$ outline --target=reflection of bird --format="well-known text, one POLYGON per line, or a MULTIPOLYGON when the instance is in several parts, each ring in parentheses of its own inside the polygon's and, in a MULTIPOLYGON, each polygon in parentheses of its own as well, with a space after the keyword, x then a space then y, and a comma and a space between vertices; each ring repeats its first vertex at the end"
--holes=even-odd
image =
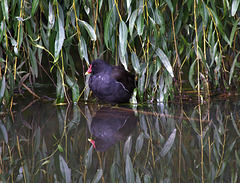
POLYGON ((96 138, 94 141, 90 140, 91 144, 95 142, 96 150, 99 151, 104 151, 106 150, 112 145, 119 141, 125 137, 127 137, 136 125, 137 123, 137 119, 138 119, 134 114, 134 112, 130 109, 124 109, 116 108, 104 107, 97 111, 94 117, 90 126, 90 130, 92 134, 96 138))
POLYGON ((130 98, 131 98, 135 84, 134 79, 134 75, 128 72, 122 68, 121 67, 109 65, 105 62, 102 60, 98 59, 93 61, 86 73, 87 74, 92 73, 89 80, 89 86, 92 91, 93 91, 94 95, 98 97, 101 100, 105 102, 116 104, 117 103, 128 103, 130 98))

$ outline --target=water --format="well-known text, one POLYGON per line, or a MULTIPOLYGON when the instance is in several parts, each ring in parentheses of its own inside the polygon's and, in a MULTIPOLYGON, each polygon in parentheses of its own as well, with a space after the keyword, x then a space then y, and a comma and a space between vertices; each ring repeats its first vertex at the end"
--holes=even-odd
POLYGON ((86 103, 82 102, 78 105, 68 106, 54 106, 52 101, 39 100, 35 101, 26 98, 18 97, 11 113, 1 117, 0 126, 0 181, 5 182, 19 181, 26 182, 155 182, 240 182, 240 118, 240 98, 235 96, 222 99, 214 99, 200 106, 194 101, 181 103, 153 104, 135 107, 133 110, 131 106, 120 106, 100 105, 96 103, 86 103))

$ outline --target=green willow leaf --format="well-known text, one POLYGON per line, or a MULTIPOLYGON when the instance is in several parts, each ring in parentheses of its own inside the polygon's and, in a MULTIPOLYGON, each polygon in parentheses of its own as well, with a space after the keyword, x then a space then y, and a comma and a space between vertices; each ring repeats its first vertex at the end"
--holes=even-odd
POLYGON ((127 155, 126 160, 125 170, 126 176, 126 182, 129 183, 133 183, 135 179, 134 177, 134 173, 133 166, 131 161, 131 157, 130 159, 129 155, 127 155))
POLYGON ((161 150, 160 155, 163 157, 168 153, 172 146, 174 142, 176 134, 176 130, 175 128, 164 145, 163 149, 161 150))
POLYGON ((0 24, 0 42, 2 42, 2 39, 6 30, 5 31, 6 27, 6 24, 4 20, 2 20, 0 24))
POLYGON ((132 65, 134 69, 137 74, 140 74, 140 66, 138 58, 135 52, 133 51, 131 55, 131 57, 132 65))
POLYGON ((36 58, 34 53, 30 47, 29 46, 30 59, 31 66, 32 68, 33 74, 37 79, 38 75, 38 67, 36 58))
MULTIPOLYGON (((3 136, 5 143, 8 144, 8 135, 5 125, 3 124, 1 118, 0 120, 0 125, 1 133, 3 136)), ((0 152, 0 154, 1 154, 1 153, 0 152)))
POLYGON ((128 32, 127 27, 124 21, 121 21, 119 27, 119 44, 121 52, 121 56, 123 59, 126 53, 127 43, 127 38, 128 32))
POLYGON ((195 59, 191 66, 189 72, 189 81, 193 89, 195 90, 195 86, 194 81, 193 79, 195 66, 196 61, 195 59))
POLYGON ((111 165, 110 174, 111 181, 114 182, 116 179, 117 172, 117 168, 116 161, 113 161, 113 164, 111 165))
POLYGON ((240 137, 240 133, 237 126, 232 113, 231 111, 231 120, 234 128, 238 136, 240 137))
POLYGON ((2 101, 5 91, 6 84, 5 77, 6 76, 2 76, 1 82, 0 85, 0 101, 2 101))
POLYGON ((32 5, 31 16, 33 17, 38 7, 39 1, 40 0, 33 0, 32 5))
POLYGON ((76 80, 75 80, 71 77, 67 75, 65 75, 67 84, 71 87, 72 91, 72 100, 75 105, 78 101, 80 94, 80 90, 76 80))
POLYGON ((58 19, 57 23, 58 21, 57 33, 55 43, 55 51, 54 55, 55 59, 58 57, 63 45, 65 37, 64 25, 63 25, 61 20, 59 17, 58 19))
POLYGON ((64 150, 63 149, 61 145, 59 143, 58 145, 58 149, 62 154, 64 150))
POLYGON ((129 13, 130 7, 132 0, 127 0, 127 10, 129 13))
POLYGON ((39 150, 41 139, 41 134, 40 127, 38 126, 34 134, 34 146, 33 150, 34 156, 36 155, 39 150))
POLYGON ((91 26, 92 25, 90 25, 86 22, 82 20, 79 20, 80 23, 84 26, 92 40, 95 41, 96 41, 97 37, 96 38, 96 34, 94 30, 91 26))
POLYGON ((108 12, 107 18, 104 25, 104 41, 107 48, 109 49, 108 44, 109 40, 110 28, 111 16, 113 11, 113 7, 109 13, 108 12))
POLYGON ((237 164, 240 168, 240 158, 238 154, 237 150, 235 150, 235 155, 237 164))
POLYGON ((23 40, 23 25, 21 21, 19 29, 19 37, 18 48, 20 48, 22 44, 23 40))
POLYGON ((98 183, 100 180, 102 176, 103 172, 101 168, 97 170, 97 172, 94 177, 91 183, 98 183))
POLYGON ((91 146, 85 156, 85 165, 87 169, 90 168, 90 167, 92 163, 92 156, 93 146, 91 146))
POLYGON ((48 18, 48 32, 50 32, 50 31, 53 27, 55 23, 55 16, 52 5, 49 0, 49 10, 48 15, 49 13, 48 18))
POLYGON ((168 58, 163 51, 159 48, 157 48, 156 52, 161 61, 171 76, 172 78, 173 76, 174 78, 173 69, 168 58))
POLYGON ((142 36, 141 35, 143 34, 144 24, 144 18, 142 14, 140 14, 137 20, 137 29, 138 35, 142 36))
POLYGON ((138 9, 137 9, 135 10, 134 10, 130 18, 129 23, 129 32, 132 38, 132 36, 133 30, 136 18, 137 18, 138 9))
MULTIPOLYGON (((232 45, 233 39, 236 32, 238 23, 240 21, 236 20, 233 26, 230 36, 230 41, 229 39, 230 44, 230 48, 232 45)), ((239 1, 240 1, 240 0, 239 0, 239 1)))
POLYGON ((136 152, 137 154, 141 152, 143 145, 144 139, 144 135, 142 131, 141 133, 138 137, 136 143, 136 147, 135 145, 136 152))
POLYGON ((236 65, 238 58, 238 57, 240 53, 239 51, 238 53, 234 59, 234 60, 231 67, 229 79, 229 86, 231 83, 232 78, 234 71, 234 69, 236 65))
POLYGON ((68 166, 66 162, 62 156, 60 154, 59 157, 60 170, 64 180, 64 182, 68 183, 71 182, 71 170, 68 166))
POLYGON ((171 12, 172 14, 174 10, 173 5, 171 1, 172 0, 165 0, 165 1, 167 4, 171 12))
POLYGON ((231 15, 231 16, 235 16, 235 15, 237 11, 239 6, 240 0, 233 0, 232 2, 231 15))
POLYGON ((88 49, 87 51, 87 45, 85 41, 84 37, 80 36, 82 37, 80 37, 81 45, 80 49, 83 57, 86 61, 88 65, 89 65, 88 51, 87 53, 88 49))
POLYGON ((128 155, 129 155, 131 151, 132 144, 132 140, 131 136, 129 136, 124 145, 124 148, 123 152, 124 160, 127 156, 128 155))
POLYGON ((57 70, 57 86, 56 90, 57 98, 56 103, 59 104, 57 103, 62 103, 64 100, 64 88, 61 74, 59 70, 57 70))
POLYGON ((9 16, 8 12, 9 13, 8 1, 6 0, 1 0, 1 4, 2 10, 3 15, 7 21, 8 23, 9 16))

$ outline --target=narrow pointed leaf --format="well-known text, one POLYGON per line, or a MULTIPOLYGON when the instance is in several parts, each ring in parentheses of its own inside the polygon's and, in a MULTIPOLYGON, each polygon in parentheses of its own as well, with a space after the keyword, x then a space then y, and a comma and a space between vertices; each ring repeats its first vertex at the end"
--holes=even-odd
POLYGON ((33 153, 34 151, 34 156, 35 156, 39 149, 40 145, 41 137, 41 133, 39 125, 34 134, 34 147, 33 151, 34 149, 33 153))
POLYGON ((137 154, 141 152, 143 145, 144 140, 144 136, 143 131, 138 137, 136 143, 136 147, 135 145, 136 149, 136 152, 137 154))
POLYGON ((8 22, 9 17, 8 12, 9 12, 8 1, 6 0, 1 0, 1 6, 3 15, 8 22))
POLYGON ((84 26, 92 40, 95 41, 96 41, 97 37, 96 38, 96 34, 94 30, 91 25, 90 25, 86 22, 82 20, 79 20, 80 23, 84 26))
POLYGON ((49 1, 49 10, 48 14, 49 12, 48 19, 48 31, 50 31, 53 27, 55 23, 55 17, 52 5, 49 1))
POLYGON ((238 136, 240 137, 240 133, 236 124, 232 113, 231 114, 231 120, 234 128, 238 136))
MULTIPOLYGON (((0 120, 0 127, 1 133, 3 136, 5 143, 8 144, 8 135, 5 125, 3 124, 1 118, 0 120)), ((1 154, 1 153, 0 152, 0 154, 1 154)))
POLYGON ((122 59, 124 57, 126 53, 127 43, 127 38, 128 32, 127 27, 124 21, 121 21, 119 27, 119 42, 121 54, 122 59))
POLYGON ((104 29, 104 41, 107 48, 109 49, 108 45, 110 33, 109 29, 110 31, 110 27, 111 17, 113 11, 113 7, 109 13, 108 12, 107 18, 105 22, 104 29))
POLYGON ((126 182, 129 183, 133 183, 135 179, 134 176, 134 174, 132 162, 130 157, 128 156, 130 155, 127 155, 126 160, 125 170, 126 176, 126 182))
POLYGON ((140 14, 137 20, 137 29, 138 35, 142 36, 141 35, 143 34, 144 24, 144 19, 142 14, 140 14))
POLYGON ((98 183, 100 180, 102 176, 103 172, 101 168, 97 170, 97 172, 94 177, 91 183, 98 183))
POLYGON ((172 78, 173 76, 174 78, 173 69, 168 58, 163 51, 159 48, 157 48, 156 52, 161 61, 171 76, 172 78))
POLYGON ((85 165, 87 169, 91 166, 92 162, 92 155, 93 147, 92 145, 85 156, 85 165))
POLYGON ((132 37, 132 35, 134 26, 136 18, 137 18, 138 9, 137 9, 135 10, 134 10, 130 18, 129 23, 129 32, 132 37))
POLYGON ((37 79, 38 75, 38 67, 36 58, 34 53, 30 47, 29 46, 30 59, 31 66, 32 68, 33 74, 37 79))
POLYGON ((176 130, 175 128, 164 145, 163 149, 161 150, 160 155, 163 157, 168 153, 172 146, 174 142, 176 134, 176 130))
POLYGON ((131 59, 132 63, 134 69, 137 74, 140 74, 140 66, 138 58, 135 52, 133 51, 131 55, 131 59))
POLYGON ((171 1, 172 0, 165 0, 165 1, 167 4, 171 12, 172 14, 174 10, 173 5, 171 1))
POLYGON ((234 69, 238 59, 237 59, 239 55, 240 52, 238 52, 238 53, 234 59, 234 60, 231 67, 229 81, 229 86, 231 83, 232 78, 234 71, 234 69))
POLYGON ((235 16, 236 13, 238 9, 240 1, 238 0, 233 0, 232 2, 231 15, 234 16, 235 16))
POLYGON ((65 37, 64 24, 63 26, 62 22, 60 18, 58 18, 58 23, 57 34, 55 42, 55 53, 54 55, 56 59, 58 57, 63 45, 65 37))
POLYGON ((39 2, 39 0, 33 0, 32 5, 31 16, 33 17, 37 9, 39 2))
POLYGON ((64 182, 68 183, 71 182, 71 170, 68 166, 66 162, 62 156, 60 154, 59 156, 60 168, 62 176, 63 176, 64 180, 64 182))
POLYGON ((81 51, 82 54, 84 59, 86 60, 87 64, 89 64, 89 61, 87 49, 87 45, 85 41, 84 37, 81 36, 80 38, 81 42, 81 49, 80 47, 81 51))
POLYGON ((131 136, 129 136, 124 145, 124 158, 128 157, 126 156, 130 154, 131 150, 132 143, 132 139, 131 136))
POLYGON ((196 61, 195 59, 191 66, 189 72, 189 81, 193 89, 195 90, 195 86, 193 78, 194 74, 194 70, 196 61))
POLYGON ((5 80, 5 76, 3 76, 0 84, 0 102, 2 100, 5 92, 6 81, 5 80))
MULTIPOLYGON (((235 33, 236 35, 237 26, 239 21, 237 19, 233 26, 230 36, 230 41, 229 39, 230 45, 231 47, 232 45, 233 40, 235 33)), ((240 2, 240 1, 239 0, 239 2, 240 2)))

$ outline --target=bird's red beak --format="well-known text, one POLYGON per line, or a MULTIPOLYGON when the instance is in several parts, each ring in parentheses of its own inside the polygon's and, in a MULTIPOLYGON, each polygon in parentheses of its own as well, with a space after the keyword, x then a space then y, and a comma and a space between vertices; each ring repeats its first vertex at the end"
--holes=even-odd
POLYGON ((86 75, 90 74, 92 71, 92 66, 91 64, 85 74, 86 75))
POLYGON ((96 148, 95 143, 95 141, 91 139, 88 139, 88 141, 92 144, 94 148, 96 148))

